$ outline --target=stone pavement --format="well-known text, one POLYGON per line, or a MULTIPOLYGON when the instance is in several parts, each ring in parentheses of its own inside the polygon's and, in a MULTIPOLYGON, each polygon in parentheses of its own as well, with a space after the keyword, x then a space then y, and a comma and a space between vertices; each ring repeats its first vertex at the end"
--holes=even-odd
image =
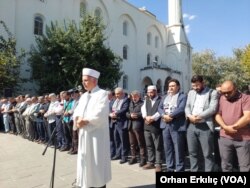
MULTIPOLYGON (((50 184, 54 152, 54 148, 48 148, 44 156, 42 154, 46 145, 41 145, 24 139, 20 136, 9 134, 0 133, 0 188, 50 188, 50 184)), ((144 170, 139 168, 138 164, 130 165, 126 163, 121 165, 118 161, 112 161, 112 180, 107 184, 107 188, 122 188, 126 187, 135 188, 151 188, 155 187, 155 174, 154 170, 144 170)), ((76 155, 70 155, 65 152, 56 151, 56 168, 55 173, 54 188, 71 188, 76 175, 76 155)))

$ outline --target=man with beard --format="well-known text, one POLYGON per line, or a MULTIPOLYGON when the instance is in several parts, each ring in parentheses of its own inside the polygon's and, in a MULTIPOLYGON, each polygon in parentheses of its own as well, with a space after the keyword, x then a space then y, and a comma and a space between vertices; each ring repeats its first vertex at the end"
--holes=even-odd
POLYGON ((239 92, 236 87, 235 83, 231 81, 225 81, 221 87, 221 92, 222 96, 220 98, 219 105, 219 109, 215 117, 217 122, 221 128, 220 132, 219 147, 221 159, 222 171, 227 172, 233 171, 233 155, 236 150, 238 160, 239 168, 241 172, 250 172, 250 97, 247 95, 239 92))
POLYGON ((152 85, 151 85, 147 87, 147 96, 141 109, 143 120, 144 118, 144 133, 146 144, 148 159, 147 164, 143 166, 143 169, 155 169, 156 172, 160 172, 162 170, 161 167, 162 160, 163 144, 162 131, 160 127, 160 120, 161 122, 159 111, 158 113, 158 108, 161 101, 161 97, 157 95, 157 90, 156 86, 152 85))
POLYGON ((190 169, 193 173, 199 170, 209 172, 213 171, 214 163, 214 155, 213 157, 214 149, 214 138, 213 131, 214 133, 213 115, 216 113, 218 104, 218 95, 216 90, 213 90, 206 87, 202 76, 198 75, 192 76, 191 82, 192 86, 192 90, 189 91, 186 105, 185 110, 186 117, 189 122, 189 126, 187 130, 187 141, 190 160, 190 169), (205 169, 201 169, 203 164, 199 163, 199 155, 203 154, 204 164, 205 169))

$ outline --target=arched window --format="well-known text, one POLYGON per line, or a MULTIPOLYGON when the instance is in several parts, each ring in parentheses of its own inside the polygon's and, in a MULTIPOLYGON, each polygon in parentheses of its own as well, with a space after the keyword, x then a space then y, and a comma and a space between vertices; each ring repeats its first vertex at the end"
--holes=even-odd
POLYGON ((158 58, 159 60, 158 56, 155 56, 154 60, 153 61, 153 66, 156 67, 158 66, 158 58))
POLYGON ((147 35, 147 45, 151 45, 151 34, 150 31, 147 35))
POLYGON ((147 66, 150 66, 151 62, 151 56, 149 52, 147 55, 147 66))
POLYGON ((34 34, 37 35, 43 35, 43 20, 41 16, 36 16, 34 20, 34 34))
POLYGON ((123 77, 123 89, 128 89, 128 77, 129 76, 125 75, 123 77))
POLYGON ((157 56, 156 55, 154 61, 155 61, 157 65, 158 63, 159 57, 157 56))
POLYGON ((86 16, 87 11, 86 4, 82 2, 80 4, 80 17, 83 18, 85 17, 83 16, 86 16))
POLYGON ((123 34, 124 36, 128 36, 128 25, 127 21, 124 21, 123 24, 123 34))
POLYGON ((100 23, 102 18, 102 12, 100 8, 96 8, 95 11, 95 16, 98 22, 100 23))
POLYGON ((126 59, 127 61, 128 57, 128 48, 125 44, 125 46, 123 46, 123 59, 126 59))
POLYGON ((155 38, 155 48, 158 48, 159 42, 159 37, 157 35, 155 38))

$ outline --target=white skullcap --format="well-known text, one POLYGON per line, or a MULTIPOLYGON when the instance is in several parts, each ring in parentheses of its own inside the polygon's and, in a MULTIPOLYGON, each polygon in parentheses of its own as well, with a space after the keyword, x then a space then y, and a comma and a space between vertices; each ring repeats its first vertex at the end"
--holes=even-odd
POLYGON ((157 90, 156 86, 152 85, 149 85, 147 88, 147 90, 157 90))
POLYGON ((26 98, 25 102, 26 101, 27 102, 31 102, 32 101, 31 98, 26 98))
POLYGON ((85 75, 93 77, 98 79, 100 75, 100 72, 97 71, 93 69, 87 68, 83 68, 82 73, 83 77, 85 75))

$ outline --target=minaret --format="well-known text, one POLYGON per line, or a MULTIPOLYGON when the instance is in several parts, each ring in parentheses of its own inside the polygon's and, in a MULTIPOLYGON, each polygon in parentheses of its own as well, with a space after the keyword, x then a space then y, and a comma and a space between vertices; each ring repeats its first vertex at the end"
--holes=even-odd
POLYGON ((183 24, 182 9, 182 1, 180 0, 168 0, 168 17, 169 21, 168 25, 170 26, 175 25, 181 25, 183 24))
POLYGON ((168 17, 167 38, 166 53, 168 65, 171 68, 180 72, 180 74, 175 74, 176 78, 179 77, 183 90, 184 91, 188 91, 190 83, 189 83, 192 71, 191 58, 191 49, 192 49, 189 42, 185 31, 182 13, 182 0, 168 0, 168 17))
POLYGON ((168 29, 169 33, 168 38, 168 45, 178 45, 176 46, 180 51, 181 49, 181 45, 189 43, 185 32, 183 20, 182 11, 182 0, 168 0, 168 19, 169 17, 168 24, 168 29))

